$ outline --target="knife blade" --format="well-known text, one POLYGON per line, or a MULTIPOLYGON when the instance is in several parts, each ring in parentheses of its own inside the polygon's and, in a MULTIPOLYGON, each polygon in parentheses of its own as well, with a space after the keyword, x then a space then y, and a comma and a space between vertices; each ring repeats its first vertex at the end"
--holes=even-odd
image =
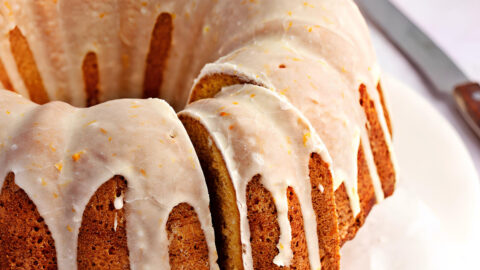
POLYGON ((480 138, 480 84, 471 82, 468 78, 461 70, 436 44, 388 0, 356 0, 360 8, 371 21, 403 52, 416 67, 421 74, 426 78, 437 91, 453 96, 458 109, 461 113, 463 117, 480 138))

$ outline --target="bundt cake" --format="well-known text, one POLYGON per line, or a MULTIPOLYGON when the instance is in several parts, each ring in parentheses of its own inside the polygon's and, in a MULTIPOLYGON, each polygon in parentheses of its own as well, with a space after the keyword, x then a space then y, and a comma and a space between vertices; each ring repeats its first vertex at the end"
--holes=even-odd
POLYGON ((322 54, 322 45, 333 39, 332 37, 312 34, 306 41, 267 37, 263 39, 259 38, 221 58, 217 62, 205 65, 191 92, 190 102, 215 95, 224 86, 247 83, 263 86, 284 96, 308 119, 325 144, 332 159, 332 167, 335 173, 334 186, 338 214, 341 243, 353 238, 357 229, 363 224, 365 218, 375 203, 392 194, 395 182, 395 168, 391 154, 391 139, 386 111, 382 102, 378 76, 373 76, 368 65, 362 61, 357 62, 340 56, 347 55, 350 44, 344 40, 345 46, 335 46, 333 51, 322 54), (318 44, 316 48, 306 48, 304 42, 318 44))
POLYGON ((339 247, 353 238, 374 205, 393 193, 396 179, 396 165, 393 157, 391 124, 380 82, 379 70, 369 38, 367 26, 352 0, 247 0, 229 1, 207 0, 104 0, 4 0, 0 5, 0 86, 46 106, 39 106, 3 90, 0 96, 0 169, 4 171, 0 207, 0 268, 121 269, 145 269, 151 266, 178 269, 216 268, 215 242, 220 266, 227 269, 293 269, 339 269, 339 247), (112 99, 161 97, 178 111, 192 141, 168 105, 156 99, 107 101, 112 99), (64 101, 78 107, 93 107, 81 110, 53 100, 64 101))
POLYGON ((159 266, 175 269, 216 269, 217 258, 211 221, 207 188, 197 157, 186 132, 173 110, 168 104, 158 99, 136 100, 127 99, 111 101, 85 109, 78 109, 62 102, 53 102, 41 106, 28 101, 16 94, 1 90, 0 95, 0 106, 2 113, 0 120, 0 168, 2 177, 0 183, 0 269, 78 269, 155 269, 159 266))
POLYGON ((219 265, 225 269, 281 269, 281 266, 290 266, 290 269, 338 269, 339 253, 337 218, 335 211, 332 174, 329 165, 331 161, 326 149, 314 129, 301 113, 287 101, 274 92, 262 87, 245 84, 226 88, 212 99, 203 99, 188 106, 179 116, 185 126, 196 149, 207 179, 208 188, 212 198, 212 213, 216 232, 217 248, 219 252, 219 265))

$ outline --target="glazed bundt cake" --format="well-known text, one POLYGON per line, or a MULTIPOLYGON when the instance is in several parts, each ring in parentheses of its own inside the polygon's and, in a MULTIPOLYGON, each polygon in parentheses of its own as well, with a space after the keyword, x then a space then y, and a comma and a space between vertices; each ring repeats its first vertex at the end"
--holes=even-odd
POLYGON ((169 105, 159 99, 137 100, 116 100, 85 109, 78 109, 62 102, 54 102, 39 106, 9 91, 0 91, 0 107, 2 111, 0 138, 2 150, 0 154, 1 185, 0 204, 0 269, 112 269, 154 269, 159 266, 175 269, 215 269, 217 258, 209 208, 209 200, 204 178, 192 145, 181 123, 169 105))
POLYGON ((290 266, 290 269, 337 269, 339 258, 338 230, 333 191, 333 180, 329 165, 331 161, 326 149, 314 129, 298 110, 287 101, 274 92, 262 87, 247 84, 227 87, 214 98, 201 100, 192 104, 179 114, 196 149, 207 178, 207 183, 212 199, 212 213, 216 231, 217 248, 220 256, 219 263, 223 269, 281 269, 281 266, 290 266))
POLYGON ((0 5, 0 86, 41 104, 58 99, 79 107, 92 106, 112 99, 161 97, 177 110, 192 140, 167 104, 158 100, 124 100, 107 102, 87 109, 78 109, 57 101, 41 107, 3 90, 0 96, 0 153, 2 190, 0 206, 0 268, 120 269, 157 267, 177 269, 216 268, 215 242, 220 267, 227 269, 296 269, 339 269, 339 247, 353 238, 374 205, 393 193, 396 179, 396 165, 393 157, 391 124, 380 82, 380 75, 366 24, 352 0, 247 0, 229 1, 207 0, 105 0, 5 0, 0 5))
POLYGON ((335 50, 321 55, 322 45, 335 38, 327 36, 325 41, 323 35, 312 34, 312 38, 305 41, 278 39, 269 36, 263 39, 258 38, 253 42, 221 58, 215 63, 207 64, 198 78, 190 97, 190 102, 207 97, 213 97, 222 87, 234 84, 249 83, 265 87, 284 96, 303 113, 323 140, 332 158, 332 168, 335 172, 334 187, 338 214, 341 243, 353 238, 357 229, 363 224, 365 218, 375 203, 392 194, 395 181, 394 163, 391 157, 391 138, 388 127, 389 121, 384 116, 380 89, 378 77, 372 76, 367 63, 358 63, 340 56, 346 54, 351 45, 347 43, 343 52, 343 47, 335 46, 335 50), (308 42, 321 45, 309 51, 303 42, 308 42), (335 65, 342 66, 339 71, 335 65))

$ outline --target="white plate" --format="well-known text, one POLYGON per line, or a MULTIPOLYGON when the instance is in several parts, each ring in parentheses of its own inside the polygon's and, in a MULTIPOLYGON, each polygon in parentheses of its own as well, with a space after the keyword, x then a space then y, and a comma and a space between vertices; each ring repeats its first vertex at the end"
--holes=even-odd
POLYGON ((370 269, 374 270, 393 269, 480 269, 480 191, 479 180, 472 162, 463 144, 450 124, 439 115, 435 109, 418 94, 389 76, 385 76, 383 82, 390 105, 394 131, 394 143, 400 174, 394 195, 375 207, 353 241, 346 243, 342 250, 341 269, 370 269))

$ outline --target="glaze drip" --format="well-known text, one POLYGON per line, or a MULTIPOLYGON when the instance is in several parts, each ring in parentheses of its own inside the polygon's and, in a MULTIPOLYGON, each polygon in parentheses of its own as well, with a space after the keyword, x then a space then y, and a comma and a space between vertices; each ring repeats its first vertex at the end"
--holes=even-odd
MULTIPOLYGON (((210 266, 215 269, 216 259, 208 196, 204 178, 192 145, 181 123, 169 105, 158 99, 110 101, 87 109, 79 109, 58 101, 39 106, 11 92, 0 90, 0 127, 0 143, 3 149, 0 154, 0 175, 6 176, 10 172, 15 173, 15 183, 22 188, 37 207, 40 216, 44 218, 55 242, 59 269, 77 269, 77 240, 83 212, 90 198, 101 185, 115 175, 123 175, 128 183, 127 191, 115 199, 114 205, 116 209, 127 208, 127 236, 131 269, 144 269, 160 265, 169 265, 168 242, 166 224, 170 212, 177 205, 185 202, 192 206, 197 214, 208 245, 210 266)), ((5 177, 1 177, 0 187, 5 177)))
POLYGON ((291 186, 298 196, 305 224, 304 228, 307 242, 309 261, 312 269, 320 269, 320 265, 316 218, 312 203, 309 173, 309 161, 311 153, 318 153, 326 162, 330 163, 331 159, 317 134, 306 118, 292 105, 283 97, 263 87, 245 84, 225 88, 212 99, 204 99, 191 104, 179 114, 189 116, 201 122, 210 133, 215 143, 222 153, 236 192, 237 204, 240 213, 241 239, 245 249, 243 256, 244 269, 252 269, 252 260, 249 229, 246 205, 246 190, 248 182, 256 175, 260 175, 261 184, 271 193, 277 210, 280 233, 280 237, 277 247, 279 251, 273 262, 278 266, 289 266, 293 255, 290 244, 292 239, 290 224, 288 219, 287 188, 291 186))

